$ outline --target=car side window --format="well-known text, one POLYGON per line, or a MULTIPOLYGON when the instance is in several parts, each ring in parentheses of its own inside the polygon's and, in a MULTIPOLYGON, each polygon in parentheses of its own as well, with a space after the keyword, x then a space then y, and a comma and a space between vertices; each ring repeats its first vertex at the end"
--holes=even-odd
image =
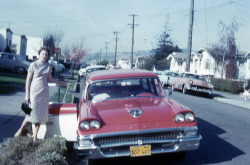
POLYGON ((1 53, 0 58, 6 58, 6 54, 2 54, 1 53))
POLYGON ((143 90, 144 88, 147 92, 149 89, 147 83, 147 79, 143 79, 141 80, 142 82, 143 90))
POLYGON ((8 57, 6 58, 13 60, 15 59, 13 55, 8 55, 8 57))

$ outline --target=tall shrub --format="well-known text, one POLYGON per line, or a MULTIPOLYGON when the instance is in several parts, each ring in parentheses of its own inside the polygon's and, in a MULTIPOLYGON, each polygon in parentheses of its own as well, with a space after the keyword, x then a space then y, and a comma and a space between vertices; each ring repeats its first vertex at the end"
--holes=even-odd
POLYGON ((225 91, 228 92, 237 94, 243 91, 243 86, 244 82, 242 81, 235 81, 223 79, 213 78, 211 78, 211 82, 213 85, 215 90, 225 91))

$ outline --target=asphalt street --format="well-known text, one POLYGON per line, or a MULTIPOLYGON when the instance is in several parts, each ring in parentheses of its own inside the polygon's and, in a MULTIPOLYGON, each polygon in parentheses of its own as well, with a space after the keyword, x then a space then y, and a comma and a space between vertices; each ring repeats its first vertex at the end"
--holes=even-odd
MULTIPOLYGON (((203 138, 199 149, 188 152, 184 160, 173 159, 173 156, 167 154, 155 156, 138 158, 126 158, 112 159, 98 160, 97 164, 117 164, 121 165, 126 164, 137 164, 146 165, 157 164, 161 165, 170 164, 221 164, 225 165, 238 164, 250 164, 250 138, 246 138, 250 136, 250 131, 248 127, 250 124, 250 105, 249 107, 250 100, 246 101, 241 96, 215 92, 217 97, 213 99, 208 98, 201 95, 185 95, 175 90, 170 97, 188 107, 195 112, 198 123, 199 131, 203 138), (231 104, 229 100, 234 100, 236 105, 231 104), (224 100, 227 100, 227 104, 224 100)), ((9 137, 13 137, 25 116, 20 107, 25 95, 24 89, 5 95, 0 95, 0 104, 1 102, 0 111, 0 142, 9 137)), ((81 164, 80 160, 73 156, 71 160, 70 164, 81 164)), ((80 92, 82 87, 79 84, 77 96, 79 102, 80 92)), ((71 155, 74 155, 73 150, 71 155)))

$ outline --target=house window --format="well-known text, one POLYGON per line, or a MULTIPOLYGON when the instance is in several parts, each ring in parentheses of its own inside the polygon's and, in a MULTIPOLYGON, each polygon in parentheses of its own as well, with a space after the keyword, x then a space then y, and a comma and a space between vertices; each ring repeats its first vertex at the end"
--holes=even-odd
POLYGON ((211 60, 207 59, 205 61, 205 69, 210 69, 210 61, 211 60))

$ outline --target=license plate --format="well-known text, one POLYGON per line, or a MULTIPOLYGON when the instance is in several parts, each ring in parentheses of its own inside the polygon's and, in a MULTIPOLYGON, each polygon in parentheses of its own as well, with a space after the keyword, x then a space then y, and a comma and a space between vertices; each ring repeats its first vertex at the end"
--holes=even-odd
POLYGON ((151 147, 150 145, 147 145, 143 146, 134 146, 132 147, 131 145, 130 149, 131 153, 131 157, 143 156, 147 156, 151 155, 151 147))
POLYGON ((204 90, 202 89, 198 89, 199 92, 202 92, 204 90))

